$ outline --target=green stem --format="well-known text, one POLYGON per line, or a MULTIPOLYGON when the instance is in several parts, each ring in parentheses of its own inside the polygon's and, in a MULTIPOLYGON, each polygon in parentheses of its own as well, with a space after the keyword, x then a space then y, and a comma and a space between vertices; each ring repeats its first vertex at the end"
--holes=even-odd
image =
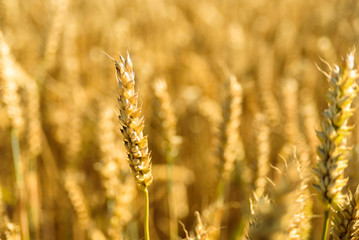
POLYGON ((168 176, 167 182, 168 200, 169 218, 169 222, 170 240, 176 240, 178 237, 177 219, 177 215, 175 207, 175 199, 173 189, 174 182, 173 179, 173 162, 167 158, 168 159, 167 168, 167 178, 168 176))
POLYGON ((24 178, 23 173, 24 175, 23 163, 21 159, 20 146, 18 133, 16 129, 12 127, 11 132, 11 144, 14 164, 15 174, 17 189, 19 194, 20 214, 20 220, 22 239, 26 240, 30 240, 29 225, 28 218, 26 192, 24 178))
POLYGON ((144 191, 145 195, 145 215, 144 228, 145 240, 150 240, 149 229, 149 196, 147 186, 144 191))
POLYGON ((11 130, 11 140, 12 152, 14 164, 16 181, 18 188, 22 188, 24 184, 23 176, 22 171, 23 171, 20 156, 20 148, 18 136, 17 132, 13 127, 11 130))
POLYGON ((221 200, 221 201, 223 200, 225 196, 224 197, 225 193, 225 181, 224 183, 223 179, 221 179, 218 184, 217 187, 217 200, 221 200))
POLYGON ((329 218, 330 204, 327 204, 324 214, 324 221, 323 225, 322 238, 320 239, 325 240, 327 239, 328 228, 329 218))

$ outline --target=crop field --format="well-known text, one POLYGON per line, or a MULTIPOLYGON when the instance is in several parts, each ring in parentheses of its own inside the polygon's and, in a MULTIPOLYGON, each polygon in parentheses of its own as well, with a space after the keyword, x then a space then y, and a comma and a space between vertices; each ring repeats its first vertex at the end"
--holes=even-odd
POLYGON ((306 240, 359 240, 359 100, 356 96, 358 91, 359 4, 356 0, 54 0, 0 0, 0 239, 9 240, 306 240))

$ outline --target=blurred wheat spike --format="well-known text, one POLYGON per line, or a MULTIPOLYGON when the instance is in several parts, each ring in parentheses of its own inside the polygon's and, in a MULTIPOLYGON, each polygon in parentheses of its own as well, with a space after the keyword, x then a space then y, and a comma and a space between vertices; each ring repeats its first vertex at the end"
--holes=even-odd
POLYGON ((119 119, 122 127, 121 130, 123 137, 129 160, 129 164, 136 181, 139 189, 145 191, 152 182, 153 178, 152 173, 152 164, 150 154, 148 148, 148 143, 147 136, 143 136, 144 118, 140 116, 141 114, 141 109, 138 105, 138 95, 135 90, 135 84, 133 66, 129 55, 128 53, 126 59, 120 56, 121 62, 114 61, 117 72, 116 77, 119 87, 119 95, 118 99, 120 112, 119 115, 119 119))
POLYGON ((337 240, 345 239, 352 240, 359 239, 358 231, 359 229, 358 208, 359 206, 359 186, 353 196, 351 192, 342 199, 339 204, 334 206, 335 212, 332 223, 331 222, 332 227, 330 239, 337 240))
POLYGON ((352 127, 348 125, 348 120, 353 114, 353 110, 351 107, 353 100, 356 95, 358 86, 355 81, 358 77, 357 71, 354 69, 354 54, 352 52, 345 58, 341 67, 335 66, 331 71, 330 75, 325 73, 329 80, 330 87, 328 97, 328 108, 323 112, 322 131, 317 131, 317 135, 320 141, 320 146, 316 149, 319 159, 314 170, 316 174, 318 181, 315 185, 323 201, 327 204, 331 204, 336 198, 346 184, 348 179, 344 177, 344 171, 347 167, 348 161, 347 155, 349 150, 347 146, 347 138, 351 135, 352 127))
POLYGON ((181 240, 209 240, 213 238, 209 238, 208 232, 209 234, 209 228, 202 223, 201 216, 199 212, 197 210, 195 213, 195 217, 196 219, 194 233, 190 236, 185 228, 185 226, 181 222, 184 231, 187 237, 181 240))
POLYGON ((233 169, 236 157, 236 150, 238 149, 239 139, 240 141, 239 132, 240 118, 242 110, 241 106, 242 102, 242 87, 238 82, 235 76, 231 75, 228 80, 226 87, 227 97, 226 95, 226 100, 223 105, 222 121, 220 127, 219 136, 219 140, 217 152, 219 159, 219 173, 221 174, 221 178, 225 181, 229 179, 233 169))
POLYGON ((265 221, 269 219, 273 222, 272 206, 269 198, 267 195, 263 195, 259 198, 257 198, 254 195, 254 199, 250 199, 251 215, 251 219, 249 220, 249 224, 246 236, 246 240, 263 239, 263 235, 268 237, 268 231, 264 230, 265 221))

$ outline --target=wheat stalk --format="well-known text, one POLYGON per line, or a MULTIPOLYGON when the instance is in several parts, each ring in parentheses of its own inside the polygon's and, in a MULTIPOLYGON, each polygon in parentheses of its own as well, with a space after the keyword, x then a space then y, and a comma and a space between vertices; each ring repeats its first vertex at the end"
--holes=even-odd
POLYGON ((240 122, 240 118, 242 111, 241 105, 242 103, 242 87, 238 82, 235 76, 231 75, 228 79, 226 86, 226 92, 227 96, 223 104, 222 116, 222 120, 220 125, 219 130, 217 153, 219 160, 219 167, 220 179, 226 183, 229 179, 234 167, 234 163, 236 159, 237 155, 238 146, 240 141, 239 130, 240 122))
POLYGON ((168 200, 169 216, 170 220, 169 223, 170 239, 173 240, 177 239, 178 235, 177 216, 176 207, 176 199, 173 190, 174 183, 173 178, 173 164, 179 152, 179 146, 181 139, 176 133, 176 129, 177 121, 171 102, 170 96, 168 92, 167 84, 165 80, 160 78, 155 81, 154 86, 154 91, 156 103, 156 114, 161 124, 161 129, 162 141, 163 145, 162 148, 166 159, 167 165, 168 180, 167 182, 168 200))
POLYGON ((120 56, 121 62, 114 61, 117 72, 116 77, 119 88, 119 95, 118 100, 120 113, 119 114, 119 118, 121 126, 121 130, 127 153, 130 167, 136 181, 138 189, 145 193, 145 220, 144 225, 145 239, 150 240, 149 231, 149 203, 148 186, 153 182, 152 169, 152 164, 149 150, 148 149, 148 143, 147 136, 144 136, 143 132, 144 124, 144 118, 140 117, 141 113, 141 109, 138 105, 138 95, 135 89, 135 82, 132 62, 128 53, 126 59, 120 56))

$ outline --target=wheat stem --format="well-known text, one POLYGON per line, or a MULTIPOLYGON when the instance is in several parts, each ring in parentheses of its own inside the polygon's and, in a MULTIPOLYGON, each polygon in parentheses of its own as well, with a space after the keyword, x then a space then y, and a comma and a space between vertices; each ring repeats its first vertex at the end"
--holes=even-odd
POLYGON ((162 78, 158 78, 155 83, 153 90, 154 90, 156 113, 160 126, 162 139, 163 149, 167 164, 167 184, 168 204, 169 222, 169 226, 170 240, 178 240, 178 219, 176 210, 176 200, 173 187, 174 183, 173 174, 173 167, 179 151, 180 137, 176 135, 176 129, 177 121, 171 101, 166 81, 162 78))
POLYGON ((145 240, 150 240, 149 229, 149 195, 147 187, 142 191, 144 191, 145 197, 145 215, 144 226, 144 230, 145 240))
POLYGON ((173 162, 171 161, 167 161, 167 173, 169 177, 168 178, 167 185, 168 197, 169 217, 170 221, 169 225, 170 237, 171 240, 175 240, 177 238, 178 234, 177 219, 175 199, 173 188, 173 162))
POLYGON ((23 164, 21 160, 19 137, 17 130, 13 127, 11 130, 11 142, 13 158, 16 178, 16 182, 19 193, 20 215, 20 219, 21 233, 22 239, 26 240, 30 239, 29 225, 27 207, 26 191, 25 186, 23 172, 23 164))
POLYGON ((323 227, 322 236, 321 240, 326 240, 327 238, 328 229, 329 217, 330 204, 327 204, 324 214, 324 220, 323 227))

